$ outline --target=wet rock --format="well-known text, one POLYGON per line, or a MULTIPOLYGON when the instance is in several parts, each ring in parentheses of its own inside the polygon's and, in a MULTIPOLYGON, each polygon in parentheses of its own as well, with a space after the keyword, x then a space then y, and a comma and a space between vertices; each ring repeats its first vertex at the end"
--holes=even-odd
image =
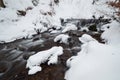
POLYGON ((23 16, 27 15, 26 14, 26 11, 24 11, 18 10, 18 13, 16 14, 23 16))
POLYGON ((69 36, 76 37, 81 37, 85 32, 80 31, 76 30, 73 30, 68 32, 69 36))

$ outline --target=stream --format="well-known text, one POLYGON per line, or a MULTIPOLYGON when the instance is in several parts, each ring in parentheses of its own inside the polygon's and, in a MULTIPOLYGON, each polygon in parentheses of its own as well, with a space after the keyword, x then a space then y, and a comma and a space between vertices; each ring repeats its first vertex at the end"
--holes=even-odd
MULTIPOLYGON (((64 44, 56 42, 55 44, 54 39, 54 38, 61 33, 52 33, 46 32, 39 34, 33 35, 33 37, 32 38, 20 39, 16 40, 12 42, 6 43, 1 43, 0 46, 0 80, 64 80, 64 75, 65 73, 68 69, 66 65, 66 63, 67 59, 74 55, 75 55, 80 51, 81 47, 81 43, 78 38, 82 36, 84 34, 88 34, 95 38, 96 39, 100 42, 102 42, 101 38, 100 40, 101 32, 89 31, 88 32, 84 31, 76 30, 72 30, 74 31, 69 31, 64 34, 68 34, 70 36, 69 43, 70 44, 64 44), (54 65, 52 65, 48 66, 47 63, 45 63, 41 65, 43 69, 42 71, 37 73, 38 74, 32 75, 28 75, 28 69, 26 69, 26 64, 28 57, 40 51, 46 50, 51 48, 54 46, 62 46, 64 49, 64 54, 60 56, 58 60, 58 64, 54 65)), ((82 26, 89 23, 96 23, 96 24, 107 21, 108 24, 108 21, 101 20, 101 22, 96 20, 95 20, 92 22, 89 21, 84 19, 82 23, 80 18, 80 20, 75 19, 77 20, 71 19, 73 20, 62 20, 62 23, 60 24, 64 25, 67 23, 74 23, 78 27, 82 25, 82 26), (81 22, 80 24, 78 23, 81 22)))

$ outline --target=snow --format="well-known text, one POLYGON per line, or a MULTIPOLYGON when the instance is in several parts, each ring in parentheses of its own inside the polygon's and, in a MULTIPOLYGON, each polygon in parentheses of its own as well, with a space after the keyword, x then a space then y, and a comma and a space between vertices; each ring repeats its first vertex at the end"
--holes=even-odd
POLYGON ((59 4, 60 5, 55 7, 56 17, 66 18, 64 19, 68 18, 72 18, 70 17, 77 18, 81 18, 79 17, 84 18, 90 18, 92 14, 93 9, 94 11, 92 4, 92 0, 61 0, 59 4))
MULTIPOLYGON (((41 5, 39 5, 35 7, 31 10, 26 12, 27 14, 23 17, 18 17, 17 12, 15 9, 11 8, 7 8, 0 10, 1 11, 0 16, 1 17, 0 20, 5 20, 2 22, 0 22, 0 41, 10 42, 15 40, 18 39, 25 37, 30 37, 33 35, 31 34, 36 34, 36 33, 35 29, 39 29, 41 33, 47 31, 50 26, 49 20, 51 19, 50 16, 51 15, 44 15, 43 16, 42 11, 45 12, 48 10, 44 8, 46 8, 47 7, 42 8, 44 7, 41 8, 42 5, 43 7, 42 3, 41 5), (43 23, 49 24, 48 25, 48 27, 44 27, 43 23), (5 13, 6 15, 6 17, 2 17, 4 16, 5 13), (41 12, 39 11, 42 10, 41 12), (46 11, 43 11, 44 10, 46 11), (15 21, 16 20, 18 21, 15 21)), ((48 13, 50 11, 49 9, 48 13)))
POLYGON ((23 10, 24 12, 27 8, 32 7, 33 7, 32 0, 3 0, 4 3, 6 7, 8 7, 12 9, 19 10, 23 10))
POLYGON ((18 39, 29 36, 30 38, 31 34, 30 36, 29 33, 33 34, 37 32, 33 31, 35 30, 29 27, 29 26, 27 27, 23 27, 19 25, 19 28, 18 26, 15 22, 14 24, 9 22, 3 22, 5 23, 1 23, 0 26, 1 26, 0 33, 1 37, 0 35, 0 41, 10 42, 15 40, 18 39), (7 23, 8 23, 8 24, 7 25, 7 23), (6 29, 5 30, 5 28, 6 28, 6 29), (28 29, 27 30, 27 28, 28 28, 28 29))
POLYGON ((37 72, 42 70, 41 65, 40 67, 41 64, 46 62, 47 61, 48 61, 48 65, 53 64, 57 64, 58 59, 58 55, 59 56, 63 54, 63 49, 60 45, 59 47, 55 46, 51 48, 51 49, 43 51, 41 51, 29 57, 29 60, 28 58, 26 68, 29 68, 30 69, 28 73, 30 75, 37 73, 37 72))
POLYGON ((87 34, 83 34, 85 35, 81 35, 83 36, 78 39, 83 43, 86 43, 92 41, 96 41, 96 40, 87 34))
POLYGON ((77 27, 73 24, 70 23, 66 25, 62 32, 64 33, 71 30, 77 30, 77 27))
POLYGON ((84 35, 80 38, 81 42, 83 42, 84 43, 81 48, 83 49, 76 55, 78 56, 74 56, 70 58, 67 62, 67 66, 69 67, 69 70, 66 72, 65 77, 66 80, 120 80, 120 51, 119 52, 120 47, 115 47, 110 45, 102 44, 97 41, 90 36, 85 34, 86 35, 84 35), (84 40, 86 41, 83 41, 84 40))
POLYGON ((10 21, 13 20, 18 19, 17 12, 16 10, 9 8, 7 8, 3 9, 3 7, 0 11, 0 21, 3 20, 7 21, 5 20, 9 21, 10 19, 10 21), (8 13, 9 13, 9 14, 8 15, 8 13), (6 14, 7 14, 7 15, 6 16, 6 14))
POLYGON ((104 31, 104 32, 101 37, 103 38, 101 39, 103 39, 107 42, 105 43, 111 45, 114 46, 112 45, 118 46, 116 45, 120 46, 118 43, 119 43, 120 39, 120 23, 116 22, 117 21, 112 21, 112 23, 102 26, 102 27, 104 31), (108 27, 109 25, 109 29, 105 27, 108 27))
POLYGON ((80 31, 84 31, 88 32, 89 31, 88 27, 81 27, 80 31))
POLYGON ((31 70, 30 69, 28 74, 31 75, 36 73, 40 71, 41 71, 41 67, 38 66, 34 66, 31 70))
POLYGON ((67 35, 65 34, 61 34, 57 36, 56 36, 54 40, 54 42, 58 42, 59 40, 59 44, 60 43, 68 44, 68 39, 71 38, 67 35))

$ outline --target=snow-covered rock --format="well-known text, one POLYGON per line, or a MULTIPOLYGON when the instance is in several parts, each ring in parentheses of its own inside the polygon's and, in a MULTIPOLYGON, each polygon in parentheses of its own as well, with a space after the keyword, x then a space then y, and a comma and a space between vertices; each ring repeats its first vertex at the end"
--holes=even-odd
POLYGON ((101 37, 103 37, 101 38, 105 40, 107 44, 112 45, 116 45, 114 46, 119 45, 120 46, 118 43, 120 42, 120 23, 119 23, 115 21, 112 22, 112 23, 102 26, 104 30, 104 32, 101 37), (108 27, 110 28, 107 28, 108 27))
POLYGON ((58 42, 59 40, 60 43, 64 43, 67 44, 68 43, 68 39, 71 38, 67 35, 65 34, 61 34, 57 36, 56 36, 54 40, 54 42, 58 42))
POLYGON ((52 47, 51 49, 43 51, 41 51, 29 57, 29 60, 28 58, 26 68, 29 68, 30 69, 28 73, 30 75, 37 73, 37 72, 42 70, 41 65, 40 67, 41 64, 46 62, 48 59, 48 65, 53 64, 57 64, 58 59, 58 55, 59 56, 63 54, 63 48, 60 46, 58 47, 54 46, 56 47, 52 47))
POLYGON ((83 43, 87 43, 91 41, 97 41, 89 35, 87 34, 83 34, 85 35, 81 35, 83 36, 78 39, 83 43))
POLYGON ((77 28, 74 24, 70 24, 70 23, 66 25, 62 32, 64 33, 71 30, 77 30, 77 28))

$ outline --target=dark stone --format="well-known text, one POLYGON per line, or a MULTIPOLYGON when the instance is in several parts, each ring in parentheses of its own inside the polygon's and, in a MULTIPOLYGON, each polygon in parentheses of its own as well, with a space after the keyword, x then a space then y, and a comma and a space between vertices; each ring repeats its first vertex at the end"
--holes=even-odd
POLYGON ((27 15, 26 14, 26 11, 24 11, 18 10, 18 13, 16 14, 23 16, 27 15))
POLYGON ((90 28, 87 28, 91 31, 97 31, 97 29, 96 24, 94 24, 88 27, 90 28))
POLYGON ((59 0, 54 0, 54 1, 57 5, 59 2, 59 0))

